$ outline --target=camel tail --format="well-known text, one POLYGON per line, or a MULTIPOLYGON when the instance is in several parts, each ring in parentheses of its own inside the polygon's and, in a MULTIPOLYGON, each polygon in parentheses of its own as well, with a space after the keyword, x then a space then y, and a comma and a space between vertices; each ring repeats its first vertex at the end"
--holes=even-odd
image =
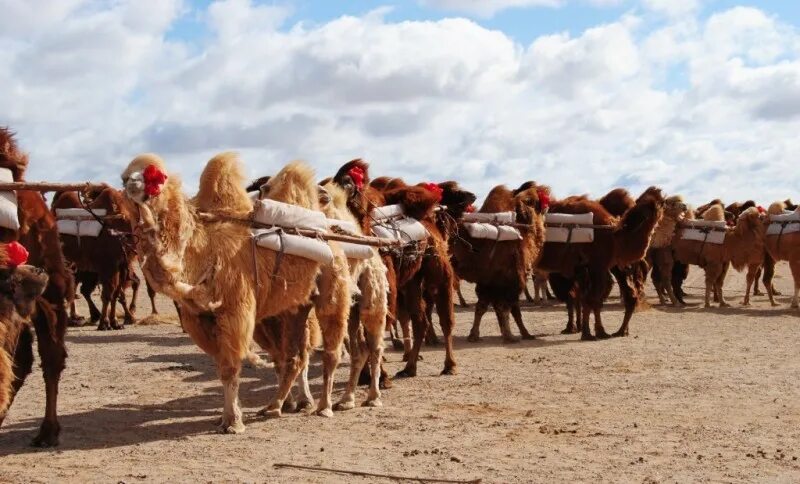
POLYGON ((196 197, 197 206, 200 210, 209 211, 214 210, 228 212, 249 212, 252 208, 252 202, 244 189, 245 181, 242 164, 236 152, 223 152, 213 157, 207 164, 201 175, 198 193, 196 197))
POLYGON ((250 365, 254 368, 258 369, 263 368, 267 368, 268 364, 254 351, 250 349, 245 356, 244 360, 250 365))

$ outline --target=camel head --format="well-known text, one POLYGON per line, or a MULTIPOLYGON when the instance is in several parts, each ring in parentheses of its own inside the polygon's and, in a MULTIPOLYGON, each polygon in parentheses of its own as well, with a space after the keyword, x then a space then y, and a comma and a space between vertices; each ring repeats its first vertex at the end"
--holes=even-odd
POLYGON ((296 161, 288 164, 275 175, 270 177, 266 184, 261 185, 260 192, 260 198, 274 200, 299 206, 307 209, 318 210, 320 206, 319 202, 320 198, 319 186, 314 181, 314 171, 304 162, 296 161))
POLYGON ((245 189, 248 193, 255 192, 259 192, 258 199, 264 199, 264 194, 263 189, 267 184, 272 176, 263 176, 253 181, 245 189))
POLYGON ((27 264, 28 252, 18 241, 0 245, 0 300, 2 300, 3 312, 14 310, 22 317, 27 318, 34 312, 36 299, 44 292, 48 282, 48 275, 44 270, 27 264))
POLYGON ((365 161, 361 159, 354 159, 344 164, 333 177, 333 181, 346 191, 349 197, 353 198, 362 193, 364 188, 368 186, 370 182, 369 177, 369 164, 365 161))
POLYGON ((664 216, 672 218, 677 219, 685 215, 689 208, 680 195, 672 195, 674 196, 667 197, 664 202, 664 216))
POLYGON ((157 155, 151 153, 147 153, 138 156, 131 161, 128 166, 123 172, 121 176, 125 194, 129 199, 138 204, 143 204, 150 201, 155 201, 168 179, 166 172, 166 167, 164 161, 157 155))
POLYGON ((476 200, 475 194, 465 190, 455 181, 449 181, 438 184, 442 191, 442 199, 440 203, 446 207, 448 214, 457 219, 461 218, 464 212, 468 210, 476 200))
POLYGON ((518 188, 512 191, 514 208, 517 214, 517 220, 521 223, 532 223, 535 215, 543 215, 548 210, 550 202, 550 188, 542 185, 538 185, 533 181, 527 181, 518 188))
POLYGON ((23 179, 28 163, 28 156, 18 148, 15 137, 15 133, 6 127, 0 127, 0 168, 6 168, 12 171, 13 181, 19 181, 23 179))

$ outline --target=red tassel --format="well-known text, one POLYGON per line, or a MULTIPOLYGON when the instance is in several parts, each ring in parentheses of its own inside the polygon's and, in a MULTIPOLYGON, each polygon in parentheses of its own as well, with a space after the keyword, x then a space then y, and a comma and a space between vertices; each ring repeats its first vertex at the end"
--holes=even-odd
POLYGON ((437 196, 437 202, 441 202, 443 194, 443 190, 438 184, 432 183, 424 183, 423 186, 425 188, 429 191, 433 193, 437 196))
POLYGON ((153 197, 160 194, 163 184, 168 180, 168 176, 154 165, 148 165, 143 173, 143 177, 145 186, 145 193, 149 196, 153 197))
POLYGON ((543 190, 538 190, 538 194, 540 209, 541 213, 545 211, 549 208, 550 201, 550 197, 547 192, 543 190))
POLYGON ((17 267, 26 264, 28 260, 29 254, 28 250, 21 244, 17 241, 13 241, 7 245, 8 263, 10 267, 17 267))
POLYGON ((476 210, 475 206, 471 204, 465 208, 465 212, 468 213, 474 213, 476 210))
POLYGON ((358 190, 362 190, 363 188, 365 176, 364 170, 358 166, 354 166, 348 171, 348 175, 351 179, 358 190))

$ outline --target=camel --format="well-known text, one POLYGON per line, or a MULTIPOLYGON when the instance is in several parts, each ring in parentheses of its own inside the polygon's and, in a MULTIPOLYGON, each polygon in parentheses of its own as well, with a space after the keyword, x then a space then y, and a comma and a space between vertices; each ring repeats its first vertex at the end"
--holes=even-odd
POLYGON ((464 280, 475 283, 478 300, 475 307, 474 320, 468 340, 473 342, 480 341, 480 324, 482 317, 491 305, 495 310, 504 343, 518 342, 520 338, 512 334, 509 325, 509 316, 513 317, 522 339, 535 339, 525 326, 522 318, 519 302, 530 269, 535 266, 541 253, 545 236, 543 212, 547 207, 549 190, 529 181, 513 191, 501 184, 491 190, 478 213, 514 212, 516 223, 525 225, 519 227, 520 239, 500 242, 496 240, 473 238, 463 229, 460 236, 453 240, 453 259, 455 272, 464 280))
MULTIPOLYGON (((179 177, 167 175, 165 162, 155 154, 143 154, 132 160, 122 174, 126 196, 137 205, 140 216, 136 229, 139 252, 144 256, 142 271, 155 290, 173 299, 180 306, 182 325, 193 341, 214 360, 223 387, 224 403, 219 429, 223 433, 242 433, 245 429, 238 400, 239 376, 243 358, 249 354, 255 322, 284 313, 293 315, 285 344, 286 354, 277 393, 271 403, 262 410, 266 415, 279 413, 294 382, 307 360, 308 314, 311 309, 310 299, 316 284, 321 263, 285 253, 280 260, 277 252, 253 246, 249 227, 234 222, 202 220, 198 212, 217 212, 233 216, 247 217, 253 209, 253 203, 244 190, 241 164, 236 153, 226 152, 215 156, 207 164, 201 175, 198 193, 191 201, 183 194, 179 177)), ((317 187, 313 180, 313 171, 304 163, 292 162, 270 179, 268 198, 312 210, 319 210, 317 187)), ((325 373, 334 370, 326 365, 325 373)))
POLYGON ((531 279, 533 283, 534 293, 533 295, 530 294, 527 285, 523 288, 525 297, 527 302, 537 305, 547 304, 547 302, 556 298, 550 291, 548 284, 549 274, 543 271, 537 270, 531 270, 531 279))
MULTIPOLYGON (((55 219, 48 209, 44 199, 40 193, 20 190, 17 194, 18 214, 20 227, 17 231, 0 227, 0 242, 19 241, 29 252, 29 264, 45 269, 48 279, 44 293, 36 300, 36 310, 32 316, 45 384, 46 402, 45 415, 39 430, 32 442, 33 446, 44 447, 55 446, 59 444, 60 428, 57 412, 57 405, 60 376, 65 367, 67 354, 64 338, 68 324, 67 306, 74 297, 74 281, 65 264, 60 243, 55 219)), ((23 181, 29 158, 18 147, 13 133, 7 128, 0 128, 0 168, 10 169, 14 181, 23 181)), ((33 337, 29 331, 23 331, 16 342, 13 365, 15 378, 12 388, 11 402, 33 368, 33 337)), ((4 420, 0 416, 0 427, 4 420)))
MULTIPOLYGON (((791 307, 796 308, 800 307, 798 296, 800 292, 800 232, 795 232, 778 235, 767 235, 763 231, 764 244, 768 253, 773 260, 778 261, 788 261, 793 278, 794 286, 793 296, 791 302, 791 307)), ((783 215, 787 209, 795 208, 792 211, 796 212, 798 209, 796 205, 792 204, 790 200, 783 202, 776 202, 770 205, 768 209, 768 216, 783 215)), ((774 294, 771 276, 770 280, 764 283, 770 300, 774 304, 774 294)))
POLYGON ((0 422, 4 419, 13 398, 15 378, 13 364, 18 346, 17 341, 21 338, 30 340, 30 318, 36 309, 37 301, 46 288, 48 279, 47 275, 43 270, 23 264, 27 261, 27 251, 15 241, 9 244, 0 244, 0 422))
MULTIPOLYGON (((710 307, 712 293, 716 293, 721 308, 729 306, 724 297, 724 279, 730 264, 738 271, 748 268, 747 281, 749 291, 755 278, 756 269, 763 261, 764 244, 762 235, 763 227, 758 209, 752 206, 741 213, 734 226, 726 229, 723 244, 710 244, 695 240, 675 239, 673 243, 676 260, 704 267, 705 273, 705 307, 710 307)), ((703 220, 721 221, 725 220, 725 211, 721 204, 709 206, 703 213, 703 220)), ((749 303, 749 298, 742 302, 749 303)))
POLYGON ((661 304, 666 305, 668 296, 672 305, 676 306, 684 302, 676 295, 672 278, 675 262, 672 244, 678 229, 678 225, 687 212, 688 207, 679 194, 665 198, 664 212, 662 217, 655 229, 647 255, 647 259, 653 268, 652 279, 661 304))
MULTIPOLYGON (((601 314, 603 302, 608 286, 608 274, 611 270, 619 280, 625 281, 621 288, 633 286, 640 275, 635 272, 627 273, 622 269, 630 266, 636 271, 648 248, 652 233, 662 214, 664 199, 659 189, 651 187, 636 200, 634 206, 627 210, 621 218, 615 218, 599 203, 583 197, 572 197, 550 203, 550 212, 574 214, 593 213, 593 224, 610 226, 606 229, 602 228, 595 229, 593 243, 546 243, 538 266, 540 270, 558 273, 577 282, 582 307, 581 340, 591 340, 610 337, 602 326, 601 314), (595 335, 591 334, 588 321, 590 312, 595 314, 595 335)), ((612 336, 626 336, 633 311, 629 311, 630 301, 635 302, 635 294, 622 294, 626 302, 626 314, 620 329, 612 336)))
POLYGON ((454 274, 450 261, 446 238, 437 225, 434 210, 441 200, 442 189, 433 184, 407 185, 398 178, 387 184, 373 182, 370 186, 382 194, 386 205, 400 204, 406 215, 419 221, 426 229, 428 236, 421 244, 390 252, 392 258, 398 298, 398 308, 397 319, 403 324, 412 321, 413 341, 404 369, 397 373, 397 377, 416 377, 419 353, 429 326, 426 313, 426 300, 434 302, 442 331, 445 349, 445 360, 442 375, 457 374, 457 365, 454 357, 452 337, 455 317, 453 312, 454 274))
MULTIPOLYGON (((90 210, 103 210, 116 218, 101 219, 103 228, 97 237, 81 236, 61 234, 62 245, 66 259, 74 264, 76 281, 81 283, 81 293, 89 306, 91 322, 98 323, 97 330, 122 329, 125 324, 130 325, 135 324, 135 304, 139 282, 133 268, 135 260, 134 242, 131 237, 135 215, 132 207, 121 191, 108 187, 93 196, 87 205, 90 210), (99 282, 102 289, 101 296, 102 305, 99 311, 94 304, 91 297, 93 290, 99 282), (116 321, 116 302, 121 303, 124 313, 124 320, 122 326, 116 321), (133 288, 133 292, 131 305, 127 304, 124 289, 129 280, 133 288)), ((51 208, 55 214, 58 209, 77 208, 84 208, 77 192, 61 192, 55 195, 51 208)), ((77 319, 73 304, 71 308, 71 318, 77 319)))

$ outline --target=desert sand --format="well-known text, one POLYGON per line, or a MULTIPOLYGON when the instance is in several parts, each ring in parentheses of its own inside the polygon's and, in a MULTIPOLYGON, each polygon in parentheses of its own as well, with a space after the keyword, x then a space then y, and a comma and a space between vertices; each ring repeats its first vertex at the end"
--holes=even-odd
MULTIPOLYGON (((274 467, 281 463, 336 468, 432 479, 481 479, 485 482, 690 482, 800 482, 800 310, 787 307, 792 283, 785 263, 780 263, 777 280, 780 307, 771 308, 765 296, 754 297, 752 307, 741 308, 744 275, 729 273, 726 293, 733 308, 701 308, 702 271, 694 267, 686 285, 690 306, 684 309, 660 308, 651 286, 648 301, 654 306, 633 316, 630 337, 582 343, 577 335, 559 335, 566 320, 564 305, 524 306, 524 321, 539 339, 504 346, 492 313, 487 313, 482 326, 483 342, 467 343, 473 308, 457 308, 456 346, 459 375, 439 376, 444 354, 441 347, 425 347, 417 378, 397 381, 383 396, 383 408, 358 408, 326 418, 298 413, 267 421, 254 415, 268 401, 276 385, 273 370, 246 368, 240 393, 248 431, 241 435, 218 435, 213 427, 222 407, 221 389, 210 360, 182 334, 170 302, 159 299, 164 324, 129 327, 122 331, 99 332, 90 326, 71 328, 67 337, 69 357, 60 392, 62 443, 56 450, 29 447, 45 405, 41 374, 33 373, 18 397, 0 433, 0 482, 389 482, 379 479, 274 467)), ((604 313, 606 329, 616 330, 622 318, 618 299, 613 294, 604 313)), ((402 368, 401 353, 387 349, 387 368, 393 373, 402 368)), ((312 391, 320 389, 320 357, 312 356, 312 391)), ((337 393, 341 391, 347 372, 346 359, 337 373, 337 393)), ((139 317, 149 314, 149 304, 140 294, 139 317)), ((475 301, 473 290, 464 285, 468 301, 475 301)))

